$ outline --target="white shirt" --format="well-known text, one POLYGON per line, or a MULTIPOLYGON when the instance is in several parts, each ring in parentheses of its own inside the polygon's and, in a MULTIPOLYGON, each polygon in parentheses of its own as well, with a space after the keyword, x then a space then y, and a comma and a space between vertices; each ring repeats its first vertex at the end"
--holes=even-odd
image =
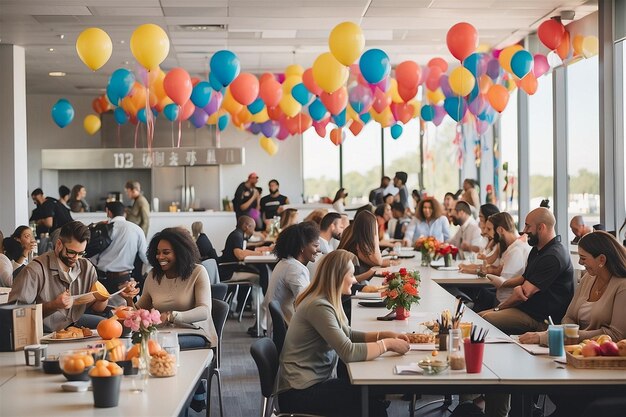
POLYGON ((324 238, 320 236, 319 239, 319 252, 322 254, 326 254, 333 250, 333 249, 330 245, 329 241, 325 240, 324 238))
POLYGON ((11 287, 13 282, 13 275, 12 277, 13 270, 12 261, 5 255, 0 252, 0 286, 5 287, 11 287))
MULTIPOLYGON (((479 246, 482 238, 480 229, 475 219, 470 217, 466 221, 460 228, 457 233, 447 242, 461 249, 461 245, 464 243, 468 243, 473 246, 479 246)), ((461 251, 458 253, 462 253, 462 249, 461 251)))
POLYGON ((269 317, 268 306, 271 301, 276 300, 280 303, 282 312, 288 325, 294 313, 294 303, 296 298, 309 284, 309 269, 295 258, 291 258, 281 259, 276 265, 270 276, 267 292, 264 298, 262 309, 266 312, 265 317, 269 317))
MULTIPOLYGON (((531 247, 525 242, 517 238, 506 250, 501 256, 501 263, 503 267, 500 277, 507 279, 522 275, 525 269, 527 260, 531 247)), ((504 301, 512 294, 513 288, 498 288, 496 294, 499 303, 504 301)))
POLYGON ((138 225, 126 220, 124 216, 116 216, 109 221, 114 224, 111 235, 111 244, 102 253, 91 258, 91 261, 97 269, 106 272, 117 272, 132 271, 134 267, 135 256, 138 255, 145 265, 149 263, 146 256, 147 248, 147 243, 143 231, 138 225))

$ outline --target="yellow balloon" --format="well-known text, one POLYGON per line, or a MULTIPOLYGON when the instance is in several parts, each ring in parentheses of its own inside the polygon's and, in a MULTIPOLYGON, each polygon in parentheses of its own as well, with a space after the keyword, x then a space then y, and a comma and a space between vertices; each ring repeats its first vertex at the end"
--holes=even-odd
POLYGON ((511 60, 514 54, 519 51, 523 49, 522 45, 517 44, 506 47, 502 50, 498 58, 501 67, 509 73, 513 73, 511 66, 511 60))
POLYGON ((582 34, 578 34, 574 36, 572 44, 573 45, 574 55, 575 56, 583 55, 583 45, 584 37, 582 34))
POLYGON ((292 75, 286 77, 282 85, 283 93, 283 97, 286 95, 291 95, 291 92, 294 86, 302 82, 302 77, 300 77, 296 75, 292 75))
POLYGON ((265 150, 270 156, 274 156, 278 151, 278 144, 271 139, 264 136, 259 137, 259 143, 263 150, 265 150))
POLYGON ((266 121, 269 120, 269 117, 266 106, 261 111, 251 116, 251 122, 262 123, 266 121))
POLYGON ((418 117, 416 116, 420 115, 421 109, 421 103, 418 101, 414 99, 412 100, 411 100, 407 103, 413 106, 413 118, 418 117))
POLYGON ((297 101, 290 95, 284 94, 279 103, 280 108, 286 116, 290 117, 294 117, 302 110, 302 105, 297 101))
POLYGON ((431 104, 438 104, 444 100, 445 96, 442 91, 439 87, 436 91, 432 91, 427 89, 426 95, 428 99, 431 104))
POLYGON ((101 126, 101 122, 100 117, 96 116, 97 115, 90 114, 85 117, 83 122, 83 126, 85 130, 89 135, 93 135, 100 130, 101 126))
POLYGON ((287 77, 292 76, 296 76, 300 77, 300 81, 302 78, 302 76, 304 72, 304 68, 301 66, 297 64, 293 64, 288 66, 285 70, 285 76, 287 77))
POLYGON ((131 51, 137 61, 144 67, 149 70, 158 67, 165 59, 169 52, 170 44, 169 39, 166 33, 160 26, 153 24, 144 24, 135 29, 131 37, 130 44, 131 51))
POLYGON ((313 77, 318 86, 328 93, 331 93, 337 90, 346 83, 349 73, 348 68, 340 63, 330 52, 326 52, 317 57, 312 67, 313 77))
POLYGON ((95 71, 102 67, 109 59, 112 53, 112 42, 108 34, 100 28, 88 28, 79 35, 76 42, 76 50, 81 60, 91 69, 95 71))
POLYGON ((582 50, 584 58, 589 58, 598 54, 599 48, 599 41, 596 36, 590 35, 592 36, 587 36, 583 39, 582 46, 582 50))
POLYGON ((227 88, 223 100, 222 104, 222 108, 228 112, 232 115, 239 113, 244 106, 235 100, 230 92, 230 88, 227 88))
POLYGON ((450 87, 453 92, 460 96, 466 96, 471 93, 475 85, 476 81, 472 73, 466 68, 461 65, 450 72, 449 81, 450 87))
POLYGON ((390 80, 390 85, 387 94, 391 96, 392 102, 400 104, 400 103, 404 103, 404 101, 398 92, 398 84, 396 79, 392 78, 390 80))
POLYGON ((206 123, 208 125, 216 125, 216 124, 218 120, 218 112, 216 112, 209 116, 206 123))
POLYGON ((334 27, 329 36, 329 47, 332 54, 343 65, 348 66, 355 62, 362 54, 365 44, 365 39, 360 26, 352 22, 343 22, 334 27))
POLYGON ((348 104, 346 108, 347 114, 346 113, 347 120, 360 120, 359 116, 355 110, 354 110, 350 104, 348 104))

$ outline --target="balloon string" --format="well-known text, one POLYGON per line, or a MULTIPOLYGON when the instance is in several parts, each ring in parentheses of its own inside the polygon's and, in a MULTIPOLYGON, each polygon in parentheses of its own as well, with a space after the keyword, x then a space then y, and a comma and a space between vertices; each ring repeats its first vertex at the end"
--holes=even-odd
POLYGON ((172 148, 176 147, 175 146, 174 131, 174 122, 171 122, 171 136, 172 148))
POLYGON ((135 150, 137 148, 138 132, 139 127, 139 123, 138 122, 135 126, 134 141, 134 146, 135 150))
POLYGON ((117 129, 117 143, 118 147, 121 147, 121 125, 118 124, 117 129))
POLYGON ((181 133, 182 127, 182 120, 179 120, 178 123, 178 139, 177 148, 180 148, 181 144, 182 132, 181 133))
POLYGON ((151 152, 154 132, 154 116, 150 107, 150 94, 149 83, 147 83, 146 88, 146 102, 145 106, 146 116, 146 137, 148 152, 151 152))

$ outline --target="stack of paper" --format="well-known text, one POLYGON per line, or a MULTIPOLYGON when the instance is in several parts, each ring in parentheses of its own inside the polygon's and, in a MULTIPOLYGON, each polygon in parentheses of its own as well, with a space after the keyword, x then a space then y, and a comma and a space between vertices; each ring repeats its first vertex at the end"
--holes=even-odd
POLYGON ((394 374, 399 375, 419 375, 423 374, 423 370, 416 364, 418 363, 412 363, 414 364, 402 365, 396 365, 394 368, 394 374))

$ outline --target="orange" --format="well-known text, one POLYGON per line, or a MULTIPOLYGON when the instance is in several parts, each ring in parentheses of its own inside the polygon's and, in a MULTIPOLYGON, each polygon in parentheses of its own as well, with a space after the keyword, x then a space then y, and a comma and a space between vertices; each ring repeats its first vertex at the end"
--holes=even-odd
POLYGON ((98 323, 97 330, 98 333, 103 339, 108 340, 121 336, 123 331, 123 326, 114 318, 110 318, 100 321, 102 322, 98 323))
POLYGON ((130 360, 134 358, 138 358, 139 356, 140 344, 135 344, 129 349, 126 355, 126 360, 130 360))
POLYGON ((151 356, 158 352, 162 350, 161 346, 154 340, 150 339, 148 342, 149 353, 151 356))
POLYGON ((123 320, 129 318, 134 308, 130 307, 118 307, 114 312, 114 314, 118 319, 123 320))

